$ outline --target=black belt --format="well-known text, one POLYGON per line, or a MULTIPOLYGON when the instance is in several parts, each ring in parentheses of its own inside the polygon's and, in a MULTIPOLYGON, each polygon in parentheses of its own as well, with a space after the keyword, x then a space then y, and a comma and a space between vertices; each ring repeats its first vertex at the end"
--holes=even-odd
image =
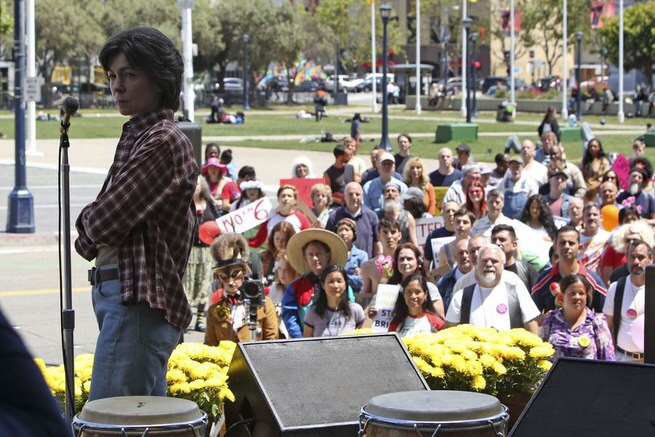
POLYGON ((119 275, 118 268, 114 268, 102 270, 100 270, 94 267, 88 271, 88 280, 92 286, 94 286, 102 282, 119 279, 119 275))
POLYGON ((616 351, 617 351, 624 354, 625 355, 633 358, 639 360, 643 358, 643 353, 635 353, 623 350, 617 346, 615 347, 616 351))

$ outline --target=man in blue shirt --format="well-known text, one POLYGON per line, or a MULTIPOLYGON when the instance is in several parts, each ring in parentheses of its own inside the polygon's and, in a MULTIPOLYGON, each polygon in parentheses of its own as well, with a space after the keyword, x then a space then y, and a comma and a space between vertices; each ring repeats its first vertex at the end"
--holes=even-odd
POLYGON ((326 225, 326 229, 336 233, 338 222, 344 218, 351 218, 356 224, 356 234, 354 246, 366 252, 371 259, 377 251, 376 246, 378 244, 378 226, 379 220, 377 215, 370 209, 363 205, 363 194, 362 187, 356 182, 347 183, 344 193, 344 197, 345 204, 331 212, 326 225))
POLYGON ((400 195, 404 194, 407 189, 407 185, 403 182, 393 177, 393 173, 395 168, 395 158, 391 153, 385 152, 380 157, 378 161, 378 172, 380 176, 368 182, 363 186, 364 200, 364 206, 370 208, 378 215, 382 208, 382 201, 384 188, 387 182, 392 181, 397 182, 400 188, 400 195))

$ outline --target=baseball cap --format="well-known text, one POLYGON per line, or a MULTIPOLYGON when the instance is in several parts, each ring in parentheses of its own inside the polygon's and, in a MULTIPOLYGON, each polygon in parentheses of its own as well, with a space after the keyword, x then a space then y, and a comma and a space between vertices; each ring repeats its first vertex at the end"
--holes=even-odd
POLYGON ((467 144, 463 143, 457 146, 456 149, 457 152, 463 152, 470 153, 471 149, 470 148, 467 144))
POLYGON ((395 164, 395 159, 393 155, 391 153, 387 152, 386 152, 382 154, 379 159, 380 162, 389 161, 393 161, 395 164))
POLYGON ((484 166, 480 166, 480 171, 481 175, 485 175, 490 174, 492 173, 492 169, 490 167, 483 165, 484 166))
POLYGON ((568 179, 568 175, 563 171, 561 170, 557 170, 549 174, 549 178, 561 176, 565 178, 563 179, 568 179))
POLYGON ((422 190, 420 188, 416 187, 411 187, 407 189, 406 193, 402 195, 402 199, 404 200, 411 199, 422 201, 424 198, 424 194, 422 190))
POLYGON ((520 157, 516 156, 514 156, 509 158, 508 163, 516 162, 522 165, 523 165, 523 161, 520 157))

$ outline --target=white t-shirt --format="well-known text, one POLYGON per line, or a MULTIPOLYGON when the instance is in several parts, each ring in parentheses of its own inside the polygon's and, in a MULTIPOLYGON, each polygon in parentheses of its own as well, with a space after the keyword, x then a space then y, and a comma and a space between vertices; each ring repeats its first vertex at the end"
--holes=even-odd
POLYGON ((360 325, 365 321, 366 317, 362 308, 359 304, 350 302, 349 304, 351 315, 347 320, 344 314, 338 311, 334 311, 327 309, 323 317, 319 316, 316 312, 314 306, 310 307, 305 316, 305 324, 314 328, 313 337, 330 336, 337 336, 351 333, 360 325))
POLYGON ((429 295, 432 302, 439 301, 437 300, 442 300, 442 296, 441 296, 437 286, 433 283, 431 282, 427 282, 429 295))
MULTIPOLYGON (((509 272, 504 271, 501 281, 497 286, 491 289, 476 285, 473 294, 471 302, 471 313, 469 319, 470 324, 481 327, 492 327, 502 331, 511 329, 507 287, 511 287, 515 289, 522 315, 524 325, 539 316, 540 312, 533 301, 526 287, 516 275, 505 275, 509 272)), ((461 323, 461 308, 463 293, 463 289, 459 289, 455 293, 446 314, 446 321, 452 323, 461 323)))
POLYGON ((423 314, 422 316, 416 317, 410 316, 406 317, 402 324, 397 332, 400 337, 404 337, 409 335, 421 333, 431 333, 437 330, 431 325, 427 315, 423 314))
MULTIPOLYGON (((645 286, 636 287, 632 282, 628 276, 626 280, 621 309, 621 319, 616 342, 618 347, 626 351, 636 353, 643 352, 642 348, 637 346, 632 339, 632 328, 636 318, 643 315, 645 310, 645 286)), ((614 303, 618 281, 611 284, 603 307, 603 313, 613 317, 615 312, 614 303)))

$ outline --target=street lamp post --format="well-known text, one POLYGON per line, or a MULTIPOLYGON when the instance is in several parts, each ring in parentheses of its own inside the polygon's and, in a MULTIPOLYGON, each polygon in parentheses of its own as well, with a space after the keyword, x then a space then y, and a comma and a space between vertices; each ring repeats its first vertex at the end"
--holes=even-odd
POLYGON ((15 46, 14 57, 15 63, 14 106, 15 146, 15 185, 9 196, 6 232, 11 233, 35 233, 33 198, 27 187, 25 157, 25 106, 23 98, 23 82, 25 67, 25 37, 23 25, 23 0, 16 0, 14 6, 14 40, 15 46))
POLYGON ((470 17, 466 17, 462 20, 463 22, 463 27, 465 31, 465 38, 463 42, 466 46, 465 50, 466 56, 463 60, 464 64, 464 75, 466 78, 466 122, 471 124, 471 87, 470 64, 470 51, 468 50, 469 42, 470 29, 472 24, 472 20, 470 17))
POLYGON ((250 110, 249 102, 248 81, 248 50, 249 34, 244 34, 243 37, 244 64, 243 69, 243 110, 250 110))
POLYGON ((582 113, 581 104, 582 98, 581 91, 582 93, 581 84, 581 58, 582 60, 581 46, 583 37, 583 33, 581 31, 577 31, 575 34, 576 43, 577 47, 576 60, 576 79, 577 85, 576 108, 576 116, 578 120, 582 120, 582 113))
POLYGON ((391 13, 391 6, 387 4, 380 5, 380 12, 383 23, 383 44, 382 63, 383 71, 381 88, 382 96, 382 137, 378 148, 389 151, 393 150, 391 143, 389 142, 388 131, 388 97, 387 92, 388 56, 388 41, 387 28, 391 13))
POLYGON ((476 97, 477 91, 477 75, 476 44, 478 36, 477 32, 473 32, 470 37, 472 44, 471 56, 472 56, 471 64, 470 68, 472 68, 472 78, 471 82, 472 94, 472 115, 477 117, 477 101, 476 97))

